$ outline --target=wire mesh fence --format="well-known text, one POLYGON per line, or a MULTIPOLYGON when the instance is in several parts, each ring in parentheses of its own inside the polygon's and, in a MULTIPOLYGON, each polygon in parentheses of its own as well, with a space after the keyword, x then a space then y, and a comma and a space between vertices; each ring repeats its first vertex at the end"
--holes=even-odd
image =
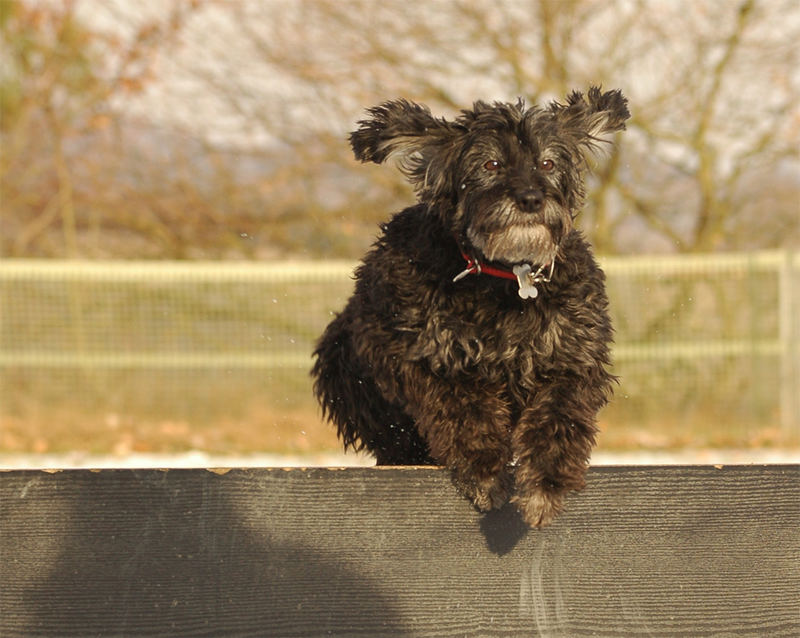
MULTIPOLYGON (((314 343, 335 311, 342 308, 352 288, 352 262, 273 263, 107 262, 0 260, 0 418, 23 424, 30 420, 101 418, 108 424, 120 419, 153 419, 219 428, 236 421, 241 428, 268 432, 289 415, 310 430, 320 425, 308 375, 314 343)), ((626 445, 625 432, 632 429, 640 434, 631 445, 690 444, 701 439, 724 445, 750 444, 766 431, 796 438, 800 425, 800 259, 789 251, 735 255, 608 258, 603 260, 616 330, 615 373, 621 377, 613 402, 601 416, 605 429, 618 433, 616 443, 626 445)))

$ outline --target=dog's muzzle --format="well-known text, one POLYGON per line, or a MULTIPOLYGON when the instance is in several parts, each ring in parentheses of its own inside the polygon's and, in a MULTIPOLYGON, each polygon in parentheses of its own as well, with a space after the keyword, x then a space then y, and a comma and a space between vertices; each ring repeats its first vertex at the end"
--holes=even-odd
POLYGON ((538 212, 542 209, 545 199, 544 194, 540 189, 529 188, 517 192, 515 195, 515 202, 520 211, 527 213, 534 213, 538 212))

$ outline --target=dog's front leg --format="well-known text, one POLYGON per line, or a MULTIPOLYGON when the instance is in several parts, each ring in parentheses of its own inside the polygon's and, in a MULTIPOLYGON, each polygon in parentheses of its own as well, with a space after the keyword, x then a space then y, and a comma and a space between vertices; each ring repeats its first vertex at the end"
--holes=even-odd
POLYGON ((537 391, 531 402, 523 411, 512 436, 512 443, 517 462, 515 479, 516 491, 513 501, 527 523, 537 527, 549 524, 561 510, 567 492, 584 488, 586 473, 597 430, 595 423, 596 412, 605 401, 603 390, 598 386, 594 391, 579 379, 569 377, 551 381, 537 391))
POLYGON ((482 511, 499 508, 507 502, 513 483, 510 473, 511 452, 509 436, 511 417, 508 402, 499 390, 466 383, 448 384, 436 377, 415 375, 415 380, 408 385, 412 398, 410 405, 416 406, 413 413, 418 429, 428 444, 431 455, 437 462, 451 469, 454 485, 482 511))

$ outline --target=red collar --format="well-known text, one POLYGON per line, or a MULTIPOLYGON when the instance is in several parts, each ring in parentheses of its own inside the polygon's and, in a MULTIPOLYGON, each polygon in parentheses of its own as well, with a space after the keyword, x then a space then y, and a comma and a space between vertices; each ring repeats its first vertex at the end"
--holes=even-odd
POLYGON ((535 299, 539 293, 536 285, 550 282, 552 278, 554 269, 554 261, 549 264, 542 265, 534 273, 532 265, 525 263, 515 265, 511 271, 482 264, 479 260, 471 258, 465 253, 461 251, 467 265, 466 269, 454 277, 452 281, 456 282, 470 274, 480 274, 484 273, 496 277, 516 281, 519 287, 518 294, 523 299, 535 299), (549 270, 545 275, 544 271, 549 265, 549 270))
POLYGON ((470 274, 487 274, 496 277, 516 281, 517 277, 512 271, 487 265, 482 263, 478 260, 470 257, 462 251, 462 255, 466 262, 466 269, 453 278, 453 282, 456 282, 470 274))

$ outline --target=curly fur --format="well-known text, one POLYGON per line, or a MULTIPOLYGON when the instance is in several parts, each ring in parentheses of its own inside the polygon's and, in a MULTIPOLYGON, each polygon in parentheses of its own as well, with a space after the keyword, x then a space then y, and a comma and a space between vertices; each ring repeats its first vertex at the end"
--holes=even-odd
POLYGON ((393 156, 418 193, 419 203, 395 214, 357 270, 354 295, 322 335, 315 351, 314 386, 325 416, 335 424, 345 447, 372 451, 379 464, 438 464, 450 467, 455 485, 481 510, 496 508, 512 500, 530 525, 545 525, 561 510, 565 493, 582 488, 596 433, 596 414, 611 396, 609 343, 612 337, 603 274, 573 220, 583 202, 585 158, 604 136, 623 129, 629 114, 622 93, 591 88, 586 97, 575 91, 565 101, 540 108, 516 104, 478 102, 454 121, 434 118, 426 107, 400 99, 374 108, 350 138, 357 159, 380 163, 393 156), (539 284, 536 299, 520 299, 516 281, 476 274, 452 281, 465 267, 464 255, 502 269, 520 263, 555 264, 551 282, 539 284))

